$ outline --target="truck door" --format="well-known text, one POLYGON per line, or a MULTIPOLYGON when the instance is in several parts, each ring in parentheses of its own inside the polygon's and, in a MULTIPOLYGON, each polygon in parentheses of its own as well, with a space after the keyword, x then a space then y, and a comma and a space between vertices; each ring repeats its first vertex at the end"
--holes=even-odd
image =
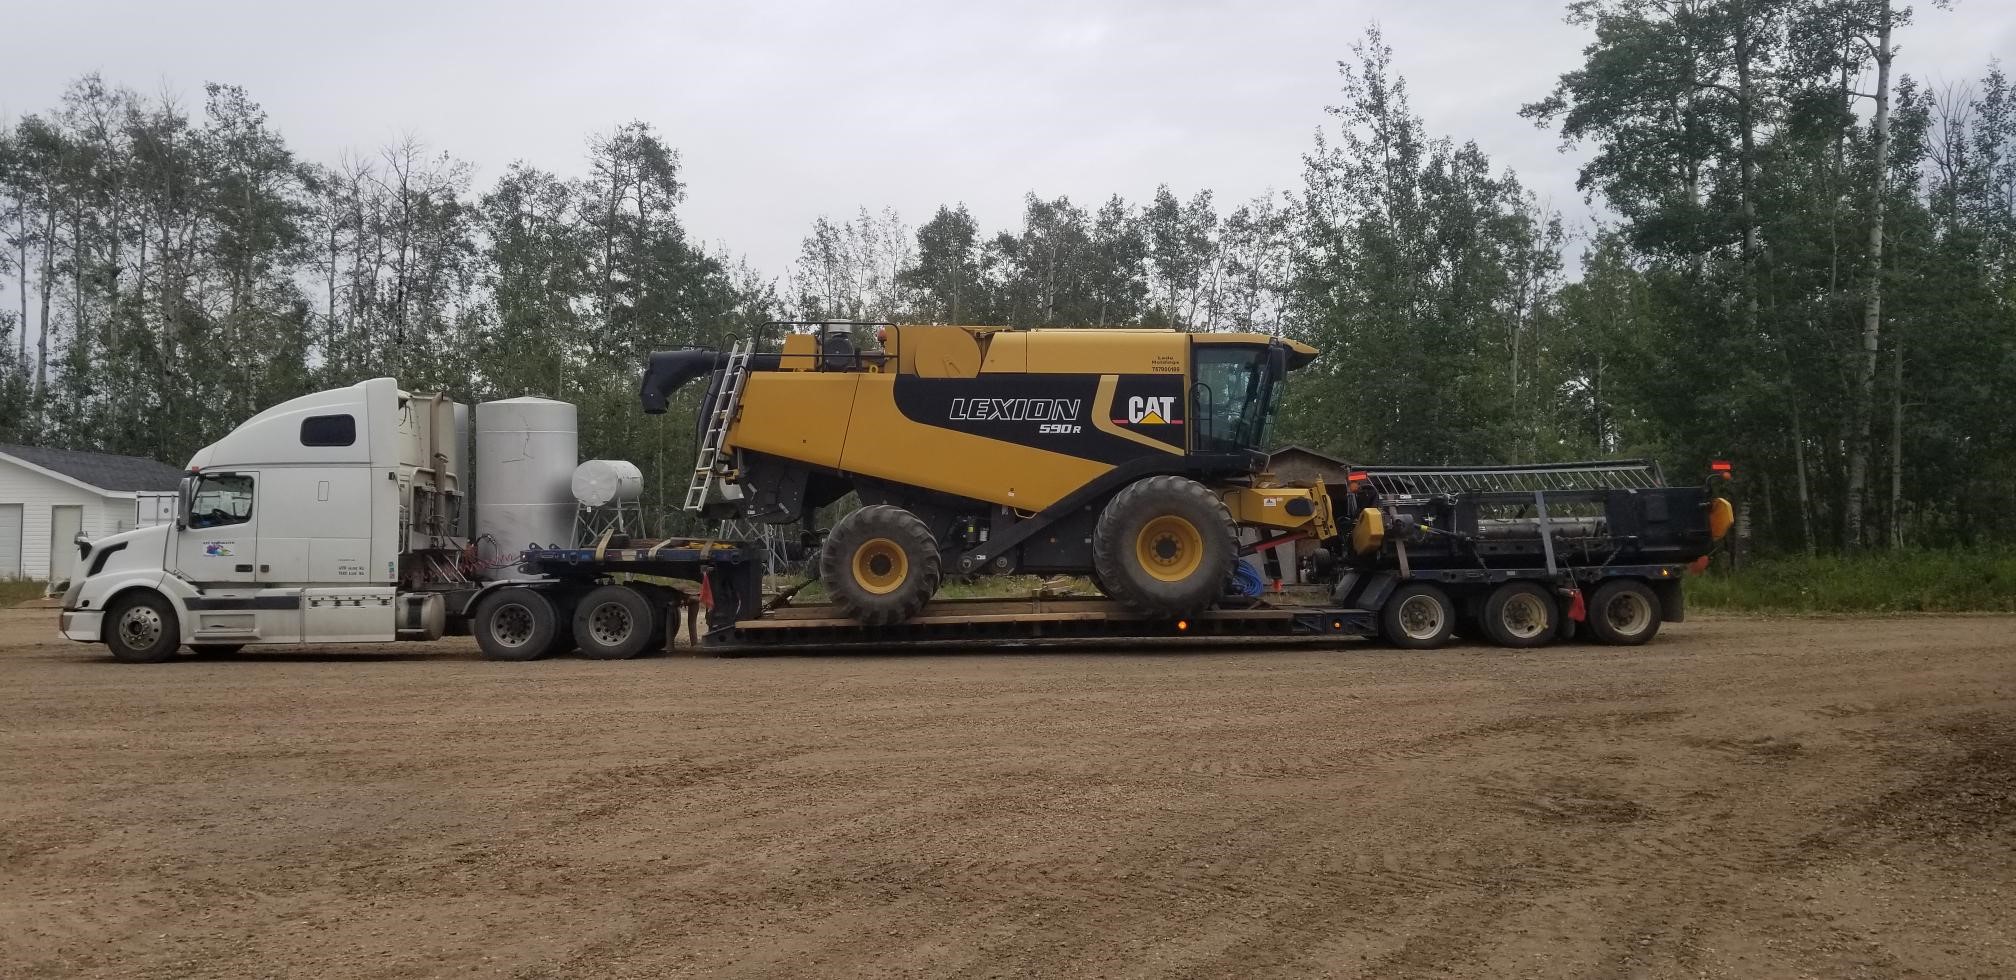
POLYGON ((200 587, 255 582, 257 574, 257 473, 246 471, 203 473, 198 478, 177 537, 174 556, 175 570, 184 578, 200 587))

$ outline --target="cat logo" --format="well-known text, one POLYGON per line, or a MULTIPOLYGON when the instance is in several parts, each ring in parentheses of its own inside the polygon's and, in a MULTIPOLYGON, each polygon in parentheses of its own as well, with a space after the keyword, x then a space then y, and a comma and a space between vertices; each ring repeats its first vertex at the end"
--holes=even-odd
POLYGON ((1113 420, 1118 425, 1147 425, 1182 424, 1182 420, 1173 417, 1176 398, 1172 396, 1132 396, 1127 399, 1127 418, 1113 420))

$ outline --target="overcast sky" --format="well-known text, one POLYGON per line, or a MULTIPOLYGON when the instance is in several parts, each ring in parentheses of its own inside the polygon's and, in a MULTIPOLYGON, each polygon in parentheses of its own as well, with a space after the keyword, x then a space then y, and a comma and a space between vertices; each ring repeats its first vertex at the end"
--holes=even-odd
MULTIPOLYGON (((345 150, 368 152, 407 133, 476 164, 482 190, 514 159, 578 176, 586 135, 634 118, 651 122, 682 152, 690 191, 685 213, 691 232, 781 276, 813 218, 893 205, 913 226, 941 202, 965 201, 989 230, 1016 222, 1025 191, 1095 204, 1116 191, 1138 202, 1164 181, 1182 194, 1213 188, 1223 208, 1267 190, 1296 187, 1302 154, 1336 91, 1335 63, 1372 20, 1380 21, 1430 132, 1475 140, 1575 223, 1590 214, 1573 187, 1576 159, 1516 114, 1577 62, 1585 35, 1562 22, 1562 0, 1246 2, 1095 0, 1019 3, 683 3, 645 0, 325 2, 26 1, 10 5, 0 76, 0 112, 9 117, 53 106, 67 80, 90 70, 143 91, 174 90, 200 109, 200 86, 211 79, 245 86, 301 155, 331 163, 345 150)), ((1977 79, 1992 55, 2016 63, 2016 2, 1960 0, 1952 12, 1923 7, 1902 42, 1901 70, 1939 83, 1977 79)))

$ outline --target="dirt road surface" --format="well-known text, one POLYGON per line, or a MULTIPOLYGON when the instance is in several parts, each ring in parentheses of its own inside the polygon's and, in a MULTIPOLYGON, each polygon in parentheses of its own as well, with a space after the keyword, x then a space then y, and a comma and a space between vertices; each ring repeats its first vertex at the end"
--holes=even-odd
POLYGON ((2011 977, 2016 966, 2016 618, 1800 621, 1712 618, 1675 627, 1648 648, 1559 647, 1542 651, 1261 648, 482 663, 467 642, 122 665, 52 637, 52 613, 0 611, 0 974, 9 977, 635 977, 906 976, 2011 977))

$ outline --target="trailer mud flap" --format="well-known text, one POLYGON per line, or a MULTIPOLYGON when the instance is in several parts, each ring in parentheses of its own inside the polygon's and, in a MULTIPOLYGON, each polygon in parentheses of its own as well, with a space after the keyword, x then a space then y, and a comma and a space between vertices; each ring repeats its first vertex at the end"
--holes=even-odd
POLYGON ((1679 578, 1658 579, 1649 583, 1660 603, 1662 619, 1667 622, 1684 622, 1686 610, 1683 582, 1679 578))

